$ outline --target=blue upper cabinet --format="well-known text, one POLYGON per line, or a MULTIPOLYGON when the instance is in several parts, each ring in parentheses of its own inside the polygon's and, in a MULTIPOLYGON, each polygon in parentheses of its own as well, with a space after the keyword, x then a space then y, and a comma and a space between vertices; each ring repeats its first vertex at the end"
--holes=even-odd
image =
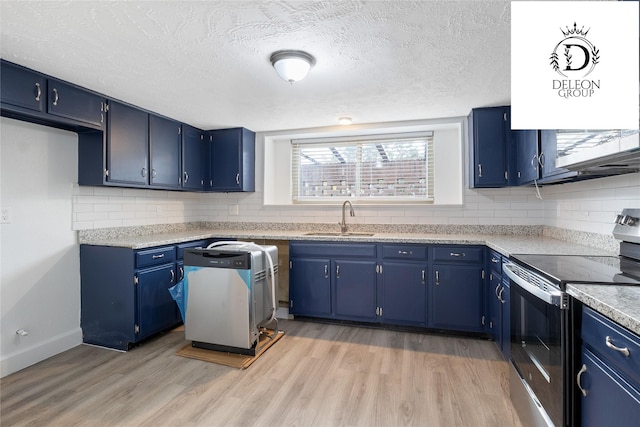
POLYGON ((255 133, 245 128, 232 128, 210 131, 210 186, 212 191, 231 192, 255 192, 255 133))
POLYGON ((510 184, 511 175, 509 170, 510 160, 513 150, 513 137, 510 128, 510 107, 491 107, 473 109, 469 117, 469 129, 472 154, 473 180, 471 184, 473 188, 504 187, 510 184))
POLYGON ((555 165, 557 156, 557 130, 540 130, 540 156, 539 156, 541 167, 541 182, 544 183, 554 181, 554 182, 563 181, 574 179, 578 175, 576 171, 572 171, 555 165))
POLYGON ((151 169, 149 182, 152 187, 172 189, 179 189, 181 185, 181 152, 182 142, 181 138, 182 129, 181 124, 175 121, 151 114, 149 116, 149 145, 150 167, 151 169))
POLYGON ((206 163, 207 143, 204 132, 191 126, 183 125, 182 128, 182 188, 187 189, 201 191, 203 190, 206 176, 206 163))
POLYGON ((105 98, 92 93, 76 86, 71 85, 55 79, 48 79, 48 98, 47 111, 49 114, 94 126, 95 127, 103 127, 105 122, 105 98))
POLYGON ((2 115, 51 126, 74 130, 83 128, 96 129, 103 129, 105 124, 105 111, 106 101, 105 97, 82 88, 47 76, 37 72, 3 60, 0 64, 1 87, 0 94, 1 99, 2 115))
POLYGON ((517 185, 521 185, 530 184, 539 179, 541 167, 539 155, 539 131, 535 130, 519 130, 514 131, 516 146, 517 168, 516 179, 517 185))
POLYGON ((148 146, 148 113, 130 106, 125 105, 118 102, 112 101, 109 105, 107 133, 107 169, 106 178, 109 183, 141 185, 147 186, 149 177, 148 146))
POLYGON ((8 62, 2 61, 1 66, 0 79, 1 83, 0 94, 3 109, 7 107, 18 107, 38 112, 43 112, 46 95, 46 78, 40 74, 8 62))

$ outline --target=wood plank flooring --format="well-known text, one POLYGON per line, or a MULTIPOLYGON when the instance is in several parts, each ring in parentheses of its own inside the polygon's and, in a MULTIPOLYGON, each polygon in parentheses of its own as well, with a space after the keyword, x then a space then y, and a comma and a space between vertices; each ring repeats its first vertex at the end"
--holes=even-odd
POLYGON ((508 397, 508 370, 494 343, 476 339, 403 332, 301 321, 280 321, 280 327, 287 334, 245 371, 177 356, 175 352, 186 344, 182 330, 169 332, 125 353, 81 345, 0 380, 0 422, 2 426, 374 426, 521 426, 508 397))

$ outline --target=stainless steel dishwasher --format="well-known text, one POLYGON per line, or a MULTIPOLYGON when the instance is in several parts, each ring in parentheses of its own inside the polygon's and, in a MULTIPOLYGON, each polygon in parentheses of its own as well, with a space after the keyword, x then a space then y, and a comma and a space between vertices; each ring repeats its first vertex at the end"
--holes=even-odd
POLYGON ((277 332, 277 321, 275 314, 277 307, 278 272, 277 267, 278 254, 276 246, 259 246, 252 243, 238 242, 219 242, 206 249, 190 249, 185 251, 184 259, 185 279, 185 338, 192 341, 192 346, 208 349, 242 354, 255 355, 258 349, 260 330, 270 324, 274 324, 277 332))

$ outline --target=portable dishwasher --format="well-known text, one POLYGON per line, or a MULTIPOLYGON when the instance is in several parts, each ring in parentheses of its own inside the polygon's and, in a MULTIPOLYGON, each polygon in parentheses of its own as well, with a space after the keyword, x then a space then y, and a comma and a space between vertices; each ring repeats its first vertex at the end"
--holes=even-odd
POLYGON ((277 321, 275 317, 277 306, 278 272, 277 268, 278 252, 276 246, 260 246, 252 243, 238 242, 217 242, 204 249, 185 249, 184 259, 185 285, 185 338, 192 341, 192 346, 214 350, 251 355, 255 355, 259 345, 260 329, 273 322, 277 332, 277 321))

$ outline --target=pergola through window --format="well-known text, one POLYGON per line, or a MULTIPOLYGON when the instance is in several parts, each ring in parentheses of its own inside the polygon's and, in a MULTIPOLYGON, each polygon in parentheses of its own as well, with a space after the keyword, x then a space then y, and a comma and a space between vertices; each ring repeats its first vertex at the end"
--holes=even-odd
POLYGON ((299 203, 349 198, 353 200, 364 201, 370 200, 396 202, 433 202, 433 132, 425 132, 418 134, 411 134, 368 136, 349 138, 337 138, 314 140, 292 140, 292 177, 293 201, 299 203))

